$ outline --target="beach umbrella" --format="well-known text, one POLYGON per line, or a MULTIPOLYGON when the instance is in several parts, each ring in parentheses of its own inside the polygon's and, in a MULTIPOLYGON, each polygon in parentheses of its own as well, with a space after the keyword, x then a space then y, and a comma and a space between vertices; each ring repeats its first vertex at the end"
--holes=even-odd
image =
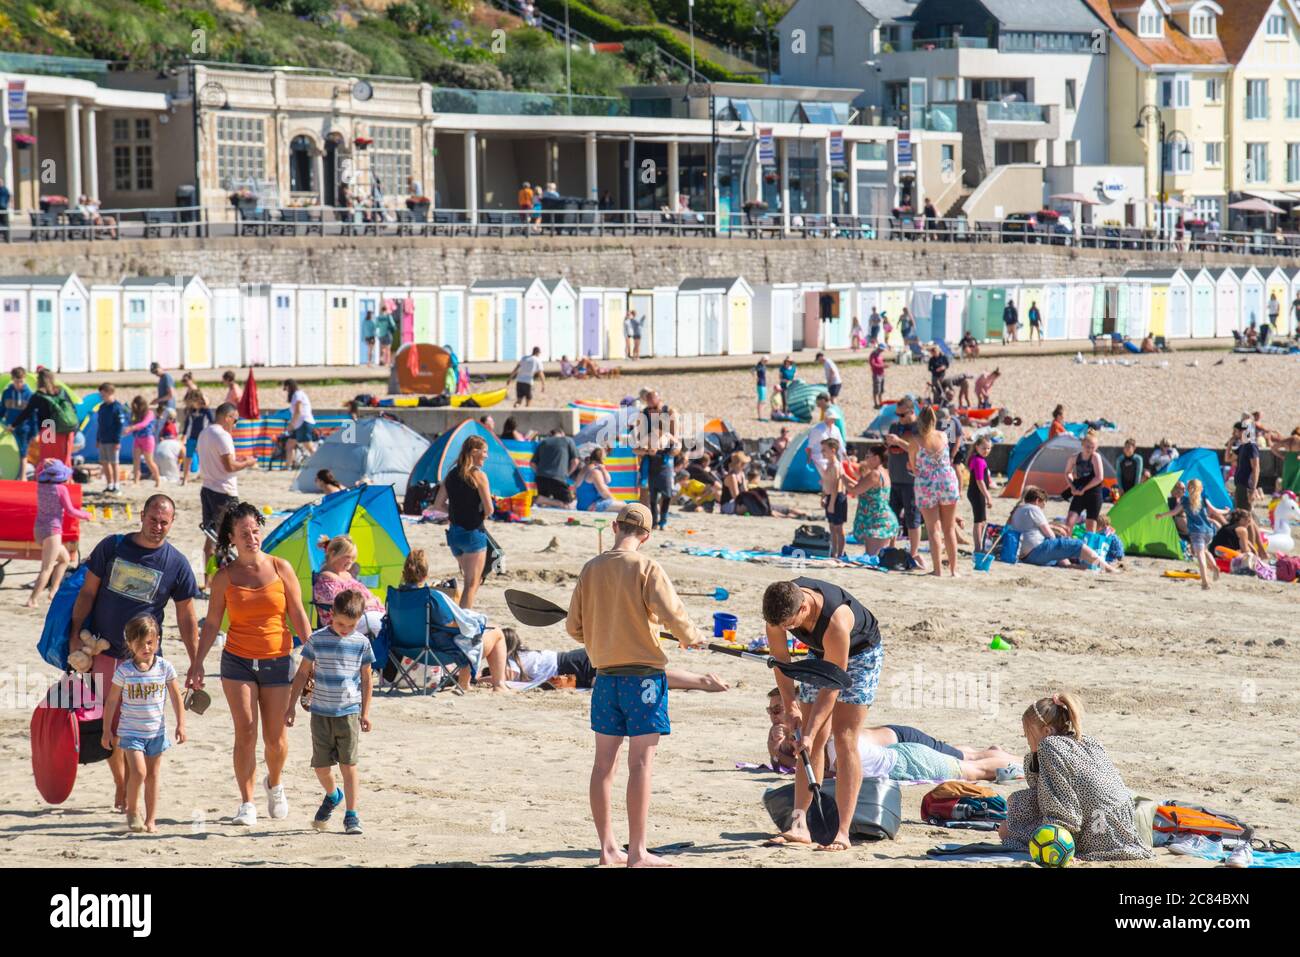
POLYGON ((1257 198, 1239 201, 1235 203, 1229 204, 1229 209, 1252 213, 1275 214, 1282 214, 1285 210, 1265 200, 1257 198))
POLYGON ((258 399, 257 385, 252 367, 250 369, 246 384, 238 405, 238 414, 241 419, 252 420, 260 418, 260 407, 258 399))

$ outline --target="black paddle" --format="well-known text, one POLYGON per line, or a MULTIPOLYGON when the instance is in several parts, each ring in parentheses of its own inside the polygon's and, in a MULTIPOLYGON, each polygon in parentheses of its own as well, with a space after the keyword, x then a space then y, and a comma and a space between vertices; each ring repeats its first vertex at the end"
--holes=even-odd
MULTIPOLYGON (((820 659, 810 657, 800 660, 785 662, 769 656, 755 654, 715 643, 710 643, 705 647, 712 652, 753 661, 761 662, 795 680, 820 687, 833 687, 843 691, 851 688, 851 680, 846 672, 834 664, 820 659)), ((678 640, 676 637, 666 632, 660 632, 660 639, 678 640)))
POLYGON ((526 625, 534 627, 545 627, 565 619, 567 615, 567 610, 544 598, 517 589, 507 589, 504 593, 508 608, 517 620, 526 625))
POLYGON ((834 841, 839 831, 839 814, 835 800, 823 792, 822 788, 815 776, 807 750, 802 748, 802 740, 800 730, 795 728, 795 740, 798 747, 802 766, 811 794, 812 799, 805 818, 811 839, 817 844, 825 846, 834 841))

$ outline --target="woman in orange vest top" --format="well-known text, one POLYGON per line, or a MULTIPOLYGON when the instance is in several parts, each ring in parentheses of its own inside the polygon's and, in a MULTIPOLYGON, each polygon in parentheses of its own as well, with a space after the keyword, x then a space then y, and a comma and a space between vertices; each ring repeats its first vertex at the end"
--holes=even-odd
POLYGON ((288 737, 283 715, 289 703, 293 667, 290 655, 294 643, 289 624, 304 641, 312 632, 303 606, 299 583, 289 562, 261 551, 263 516, 252 503, 238 502, 226 509, 219 522, 218 551, 229 559, 212 580, 209 604, 196 658, 201 666, 227 613, 230 622, 221 658, 221 679, 235 729, 233 762, 241 803, 232 823, 252 827, 258 815, 253 800, 259 711, 267 770, 263 781, 271 818, 287 818, 288 802, 280 776, 287 759, 288 737))

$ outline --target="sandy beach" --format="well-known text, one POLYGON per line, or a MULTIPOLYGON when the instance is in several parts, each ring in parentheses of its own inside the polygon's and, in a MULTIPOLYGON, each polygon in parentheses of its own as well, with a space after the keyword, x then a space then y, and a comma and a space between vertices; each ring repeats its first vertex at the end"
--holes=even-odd
MULTIPOLYGON (((1033 698, 1065 688, 1080 691, 1089 707, 1088 731, 1102 740, 1131 789, 1150 797, 1208 803, 1248 820, 1265 836, 1294 842, 1295 755, 1300 717, 1294 587, 1233 576, 1204 594, 1196 582, 1160 578, 1167 564, 1138 558, 1115 576, 1006 565, 953 580, 843 568, 810 570, 853 590, 881 620, 886 658, 872 723, 910 723, 953 743, 1024 750, 1019 715, 1033 698), (994 633, 1015 645, 1012 651, 988 650, 994 633), (982 689, 973 701, 954 698, 956 687, 982 689)), ((74 795, 60 808, 43 805, 32 784, 28 739, 30 707, 21 697, 0 711, 0 864, 11 865, 386 865, 440 864, 590 866, 598 859, 585 795, 592 753, 586 692, 378 697, 362 754, 364 838, 313 832, 309 822, 320 797, 311 770, 308 722, 293 727, 286 779, 292 811, 284 822, 262 817, 251 831, 225 824, 238 805, 229 763, 232 732, 226 705, 215 686, 211 710, 189 721, 190 740, 167 754, 158 834, 126 836, 111 808, 112 788, 106 765, 83 766, 74 795)), ((923 786, 904 786, 904 824, 896 839, 833 855, 759 846, 772 831, 760 797, 778 776, 735 767, 766 760, 764 700, 773 680, 760 665, 714 654, 671 650, 673 665, 717 673, 732 685, 728 693, 672 693, 673 733, 660 746, 652 820, 653 843, 695 842, 675 858, 682 866, 943 866, 924 855, 936 843, 978 841, 979 836, 918 823, 923 786)), ((679 513, 647 546, 684 592, 724 585, 733 595, 725 605, 690 598, 692 616, 705 627, 720 608, 738 614, 745 638, 760 633, 759 599, 765 584, 796 572, 783 568, 686 555, 683 546, 777 547, 790 541, 796 521, 679 513)), ((579 568, 598 548, 595 527, 565 527, 563 514, 534 511, 540 523, 493 528, 507 552, 508 573, 482 589, 482 607, 497 623, 511 623, 501 592, 513 584, 565 603, 579 568)), ((0 606, 11 625, 0 637, 6 670, 41 687, 53 675, 34 652, 43 614, 21 607, 36 564, 15 562, 0 588, 0 606)), ((303 504, 284 472, 256 472, 241 479, 244 498, 279 510, 303 504)), ((169 487, 181 505, 171 540, 199 565, 198 487, 169 487)), ((455 573, 440 526, 407 525, 410 543, 429 550, 435 575, 455 573)), ((573 646, 560 626, 521 630, 528 647, 565 649, 573 646)), ((132 530, 119 507, 113 520, 88 523, 83 534, 88 548, 104 534, 132 530)), ((163 650, 183 663, 185 657, 169 612, 163 650)), ((1161 851, 1160 866, 1202 866, 1161 851)), ((137 510, 152 487, 127 492, 137 510)), ((216 685, 217 655, 208 657, 209 684, 216 685)), ((616 817, 622 814, 621 782, 616 791, 616 817)))

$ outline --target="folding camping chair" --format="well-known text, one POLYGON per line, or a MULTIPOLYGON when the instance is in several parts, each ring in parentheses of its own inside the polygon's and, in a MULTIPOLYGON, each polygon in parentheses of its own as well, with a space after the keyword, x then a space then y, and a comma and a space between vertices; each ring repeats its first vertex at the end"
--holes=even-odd
POLYGON ((912 362, 926 363, 927 357, 922 348, 919 339, 914 337, 906 340, 907 354, 912 362))
POLYGON ((386 611, 380 642, 386 637, 388 662, 398 672, 388 693, 393 695, 403 683, 413 691, 423 694, 429 693, 427 685, 416 682, 413 672, 420 665, 434 665, 441 669, 439 680, 431 693, 436 694, 448 688, 457 694, 464 694, 457 681, 460 669, 473 666, 471 661, 455 642, 459 630, 454 619, 443 604, 445 597, 427 587, 405 588, 389 587, 386 597, 386 611))

